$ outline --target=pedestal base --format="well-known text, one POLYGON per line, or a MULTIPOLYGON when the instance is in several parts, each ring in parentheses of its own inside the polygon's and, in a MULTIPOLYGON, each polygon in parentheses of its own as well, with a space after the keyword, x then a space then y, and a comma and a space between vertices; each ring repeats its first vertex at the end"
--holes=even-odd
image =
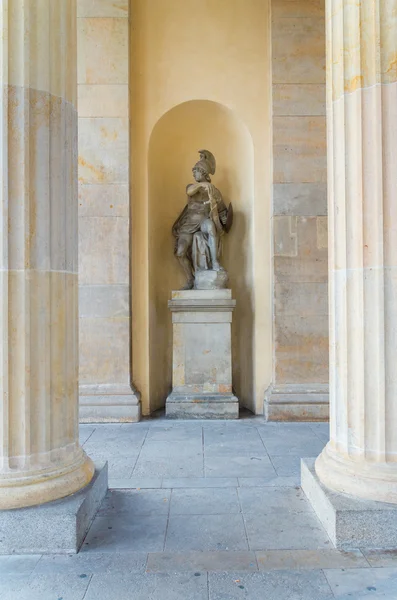
POLYGON ((166 405, 166 416, 170 418, 183 419, 239 419, 239 403, 237 398, 233 395, 220 395, 222 394, 184 396, 176 394, 172 394, 167 398, 166 405))
POLYGON ((233 394, 232 385, 231 321, 235 303, 229 289, 174 291, 169 306, 172 313, 173 329, 173 374, 172 379, 173 389, 166 401, 166 416, 172 418, 214 419, 229 418, 237 419, 239 415, 238 399, 233 394))
POLYGON ((339 548, 357 547, 362 548, 397 549, 397 505, 361 499, 332 491, 322 485, 315 471, 315 459, 306 458, 301 460, 301 487, 334 545, 339 548))
POLYGON ((107 463, 103 466, 96 466, 95 474, 89 485, 77 493, 60 500, 33 507, 0 511, 0 554, 68 554, 77 553, 107 492, 108 486, 108 472, 107 463))

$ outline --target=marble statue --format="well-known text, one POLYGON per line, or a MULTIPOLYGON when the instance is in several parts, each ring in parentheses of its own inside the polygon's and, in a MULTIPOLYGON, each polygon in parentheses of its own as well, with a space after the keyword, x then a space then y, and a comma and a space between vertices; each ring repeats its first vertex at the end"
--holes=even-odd
POLYGON ((183 289, 211 289, 226 288, 228 276, 219 261, 222 249, 222 238, 225 232, 228 233, 231 227, 233 219, 233 212, 232 205, 226 206, 219 191, 211 182, 211 175, 215 174, 216 166, 215 156, 207 150, 199 150, 200 159, 194 166, 192 170, 195 183, 188 184, 186 189, 187 197, 187 204, 173 226, 172 231, 175 238, 175 254, 178 259, 186 277, 186 284, 183 289))

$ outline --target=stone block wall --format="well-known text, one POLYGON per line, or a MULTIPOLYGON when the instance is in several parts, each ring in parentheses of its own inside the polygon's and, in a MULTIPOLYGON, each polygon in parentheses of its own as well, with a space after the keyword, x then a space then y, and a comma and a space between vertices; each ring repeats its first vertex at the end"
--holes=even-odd
POLYGON ((327 417, 328 349, 327 245, 325 74, 325 39, 324 0, 272 0, 273 135, 273 162, 274 306, 273 341, 274 363, 273 384, 266 397, 265 411, 270 419, 290 419, 323 418, 327 417))
POLYGON ((79 124, 79 300, 80 322, 80 414, 82 420, 136 420, 138 416, 138 400, 131 385, 130 246, 129 135, 129 0, 78 0, 78 102, 79 124))

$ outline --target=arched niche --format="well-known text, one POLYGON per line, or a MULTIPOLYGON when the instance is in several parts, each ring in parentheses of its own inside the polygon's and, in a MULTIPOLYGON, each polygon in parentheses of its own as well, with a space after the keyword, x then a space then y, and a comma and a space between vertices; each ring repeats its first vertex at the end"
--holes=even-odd
POLYGON ((254 283, 253 268, 254 151, 251 136, 244 123, 228 108, 218 103, 204 100, 183 102, 170 110, 160 118, 154 127, 150 137, 148 163, 148 242, 149 342, 150 400, 151 410, 162 407, 171 388, 172 364, 172 323, 167 304, 172 290, 180 289, 184 282, 183 274, 173 252, 174 239, 171 233, 172 225, 186 203, 185 186, 192 181, 191 167, 198 159, 198 149, 205 148, 213 152, 217 160, 217 170, 212 182, 221 190, 226 203, 233 202, 234 220, 232 231, 224 239, 222 263, 229 273, 230 285, 237 303, 232 329, 233 365, 233 384, 241 404, 253 409, 254 363, 254 283))

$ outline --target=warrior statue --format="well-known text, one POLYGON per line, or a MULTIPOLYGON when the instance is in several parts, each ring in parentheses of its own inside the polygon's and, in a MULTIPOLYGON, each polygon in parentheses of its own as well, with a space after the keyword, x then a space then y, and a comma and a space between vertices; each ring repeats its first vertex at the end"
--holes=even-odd
POLYGON ((197 287, 197 273, 204 271, 224 272, 219 274, 218 279, 227 282, 227 274, 219 262, 222 246, 222 235, 230 230, 233 218, 232 204, 227 208, 224 203, 220 192, 211 182, 211 177, 216 171, 216 161, 212 153, 206 150, 199 150, 200 159, 195 165, 192 170, 195 182, 188 185, 186 189, 187 197, 187 204, 173 226, 172 233, 176 239, 175 246, 175 253, 181 265, 187 280, 184 289, 188 290, 197 287))

